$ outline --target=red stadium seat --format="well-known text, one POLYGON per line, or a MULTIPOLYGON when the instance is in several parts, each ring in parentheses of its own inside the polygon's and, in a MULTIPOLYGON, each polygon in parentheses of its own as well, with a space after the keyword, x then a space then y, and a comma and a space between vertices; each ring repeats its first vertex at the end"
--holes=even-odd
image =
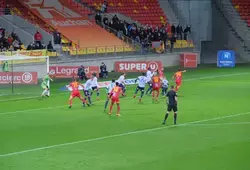
POLYGON ((243 19, 247 22, 249 27, 250 27, 250 24, 248 18, 249 20, 250 14, 250 1, 248 0, 232 0, 232 3, 239 13, 242 19, 243 19))
MULTIPOLYGON (((108 10, 108 12, 112 13, 113 12, 117 12, 121 13, 130 17, 134 20, 141 22, 144 24, 153 24, 153 26, 157 26, 163 22, 167 23, 167 19, 157 0, 108 0, 109 5, 108 10), (140 17, 145 17, 145 19, 144 19, 140 17)), ((90 4, 97 3, 95 4, 103 3, 103 0, 83 0, 83 2, 88 3, 91 7, 92 5, 90 4)))

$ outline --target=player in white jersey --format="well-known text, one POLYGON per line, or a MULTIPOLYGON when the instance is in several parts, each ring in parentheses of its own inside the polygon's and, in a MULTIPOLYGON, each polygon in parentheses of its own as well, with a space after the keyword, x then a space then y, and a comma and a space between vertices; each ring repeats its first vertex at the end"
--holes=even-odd
POLYGON ((92 103, 91 99, 91 96, 89 92, 91 89, 92 91, 92 79, 88 79, 84 85, 84 89, 83 92, 84 90, 85 99, 86 101, 88 97, 89 104, 91 105, 92 103))
POLYGON ((105 104, 104 111, 105 111, 108 105, 109 100, 109 96, 112 90, 115 86, 116 85, 115 80, 112 80, 110 84, 108 86, 106 90, 107 90, 107 98, 105 104))
POLYGON ((164 77, 162 79, 162 96, 164 96, 168 93, 167 92, 169 84, 168 80, 164 77))
POLYGON ((91 95, 92 97, 93 91, 95 91, 97 92, 97 100, 101 100, 99 98, 100 92, 99 91, 98 80, 96 76, 96 73, 93 73, 92 76, 91 80, 92 78, 92 84, 91 89, 92 87, 91 95))
POLYGON ((122 96, 123 95, 124 96, 126 91, 125 80, 125 78, 126 74, 124 73, 123 72, 117 81, 119 83, 119 87, 121 87, 123 92, 122 96))
POLYGON ((142 73, 142 76, 140 76, 136 79, 136 83, 138 80, 138 85, 134 94, 133 98, 135 98, 139 90, 141 91, 141 94, 139 98, 139 103, 140 103, 144 94, 145 87, 148 81, 147 76, 146 78, 145 73, 142 73))
POLYGON ((148 71, 146 72, 147 82, 149 86, 146 92, 146 96, 149 92, 151 95, 152 91, 152 82, 151 81, 153 76, 153 72, 150 67, 149 69, 148 67, 148 71))

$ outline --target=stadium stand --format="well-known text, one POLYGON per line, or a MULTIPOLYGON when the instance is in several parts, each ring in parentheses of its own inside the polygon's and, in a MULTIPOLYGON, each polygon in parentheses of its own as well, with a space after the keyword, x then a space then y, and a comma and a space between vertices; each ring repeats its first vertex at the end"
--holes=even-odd
POLYGON ((232 0, 233 6, 234 4, 235 10, 236 8, 243 20, 244 19, 247 23, 249 28, 250 26, 250 1, 248 0, 232 0))
POLYGON ((58 30, 62 34, 63 38, 62 42, 72 42, 79 47, 113 46, 125 46, 126 44, 122 41, 113 35, 104 30, 88 19, 88 15, 89 11, 87 8, 78 8, 78 6, 75 6, 67 0, 45 1, 39 3, 39 2, 31 0, 23 1, 13 0, 9 1, 14 13, 27 19, 32 23, 42 28, 48 32, 52 32, 58 30))
MULTIPOLYGON (((135 43, 139 43, 139 48, 142 48, 145 44, 141 39, 139 40, 134 36, 123 34, 122 38, 118 35, 120 30, 107 25, 104 28, 102 24, 95 23, 91 18, 95 12, 88 7, 83 6, 79 1, 69 0, 56 0, 52 1, 48 0, 41 1, 31 0, 8 0, 8 4, 11 9, 11 13, 21 17, 38 27, 41 28, 52 35, 57 35, 57 31, 60 35, 60 42, 63 44, 62 51, 68 52, 72 55, 94 54, 99 53, 130 52, 138 49, 135 45, 135 43)), ((134 25, 136 29, 136 32, 141 33, 140 31, 144 31, 148 30, 143 28, 140 26, 150 25, 152 32, 159 31, 166 27, 169 37, 168 45, 178 49, 185 48, 193 48, 194 46, 192 41, 180 40, 178 39, 172 44, 171 36, 175 36, 171 34, 170 25, 166 26, 167 22, 167 18, 164 14, 157 0, 136 0, 132 1, 124 0, 111 0, 108 4, 107 12, 114 13, 122 13, 132 18, 132 19, 141 22, 137 25, 134 25)), ((93 6, 98 10, 102 10, 103 0, 99 0, 95 1, 91 0, 81 1, 93 6)), ((131 23, 126 26, 131 27, 131 23)), ((1 4, 2 6, 6 6, 6 4, 1 4)), ((157 38, 156 41, 160 41, 157 38)))
MULTIPOLYGON (((107 12, 110 13, 120 13, 126 15, 130 17, 134 20, 139 22, 145 25, 148 24, 154 26, 165 24, 167 23, 167 17, 166 17, 157 0, 109 0, 108 3, 107 12)), ((88 5, 93 7, 98 10, 102 10, 101 9, 104 2, 103 0, 84 0, 88 5)))

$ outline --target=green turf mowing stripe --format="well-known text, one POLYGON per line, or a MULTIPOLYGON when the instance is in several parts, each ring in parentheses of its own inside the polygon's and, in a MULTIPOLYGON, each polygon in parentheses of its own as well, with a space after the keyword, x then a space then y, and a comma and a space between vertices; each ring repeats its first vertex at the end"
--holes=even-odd
MULTIPOLYGON (((60 108, 68 106, 69 105, 62 105, 60 106, 56 106, 48 107, 33 109, 26 110, 22 110, 10 112, 3 112, 1 113, 0 111, 0 116, 3 115, 13 114, 18 113, 22 113, 34 111, 45 110, 47 109, 60 108)), ((246 72, 242 72, 244 73, 228 74, 221 75, 215 76, 207 76, 196 78, 190 78, 185 80, 185 79, 182 81, 192 81, 206 79, 218 78, 222 77, 226 77, 240 75, 250 74, 250 73, 246 72)), ((58 94, 54 94, 57 95, 67 94, 66 92, 64 93, 58 94)), ((5 101, 9 101, 8 99, 6 100, 0 100, 0 102, 3 101, 1 102, 5 101)), ((96 103, 105 102, 103 101, 97 101, 96 103)), ((19 100, 21 100, 25 98, 20 99, 19 97, 19 100)), ((37 98, 39 97, 35 97, 33 98, 37 98)), ((14 99, 9 99, 12 100, 14 99)))
POLYGON ((27 153, 32 152, 49 149, 62 147, 64 146, 73 145, 77 144, 90 142, 103 140, 112 138, 126 136, 134 134, 149 132, 154 131, 166 129, 173 127, 180 126, 178 127, 185 126, 191 124, 206 122, 210 121, 217 120, 234 117, 250 114, 250 112, 243 112, 245 113, 241 113, 224 116, 212 118, 210 119, 206 119, 189 122, 177 125, 164 126, 148 129, 141 130, 137 131, 133 131, 125 133, 118 134, 106 136, 84 140, 72 142, 59 144, 55 145, 48 146, 36 148, 31 149, 27 150, 20 151, 8 153, 0 155, 0 157, 5 157, 27 153))

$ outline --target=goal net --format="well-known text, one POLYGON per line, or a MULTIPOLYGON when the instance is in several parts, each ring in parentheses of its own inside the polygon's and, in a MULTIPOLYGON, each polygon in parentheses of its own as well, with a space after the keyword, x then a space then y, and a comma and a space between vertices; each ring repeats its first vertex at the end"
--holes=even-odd
POLYGON ((41 84, 43 78, 49 71, 49 56, 26 56, 17 54, 12 56, 6 56, 0 55, 0 63, 1 67, 0 74, 0 100, 6 100, 11 99, 17 96, 21 98, 35 97, 40 95, 42 91, 41 84))

